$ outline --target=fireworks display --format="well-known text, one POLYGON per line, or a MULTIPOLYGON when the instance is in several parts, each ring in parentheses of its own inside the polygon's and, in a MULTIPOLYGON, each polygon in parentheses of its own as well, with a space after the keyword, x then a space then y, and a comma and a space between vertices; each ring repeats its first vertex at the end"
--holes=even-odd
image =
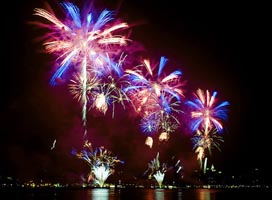
POLYGON ((195 99, 192 101, 187 101, 188 105, 192 108, 191 116, 192 118, 192 124, 191 128, 194 133, 197 129, 199 129, 204 128, 205 132, 209 132, 214 126, 218 131, 223 131, 223 126, 221 122, 221 120, 226 120, 227 118, 227 110, 226 106, 228 106, 230 102, 225 101, 219 104, 215 104, 217 103, 216 98, 217 92, 213 92, 211 97, 209 90, 204 91, 200 89, 199 88, 195 94, 195 99))
MULTIPOLYGON (((51 9, 35 8, 34 15, 41 17, 44 21, 37 23, 39 27, 49 30, 44 36, 43 44, 46 52, 55 56, 56 67, 49 83, 54 86, 62 82, 66 82, 72 97, 78 101, 82 107, 82 113, 81 118, 85 129, 84 136, 86 136, 87 111, 93 111, 105 114, 111 109, 113 118, 115 115, 116 103, 122 106, 124 110, 128 108, 140 117, 140 130, 146 137, 145 144, 152 149, 153 143, 153 136, 157 134, 160 142, 169 140, 171 134, 176 132, 182 122, 179 116, 183 112, 182 107, 185 97, 183 88, 184 83, 181 79, 183 75, 181 69, 173 70, 170 74, 167 70, 173 68, 166 68, 169 59, 162 55, 158 62, 153 62, 153 58, 140 60, 140 64, 133 66, 127 65, 126 59, 130 56, 129 52, 125 52, 123 47, 131 41, 124 31, 129 29, 129 24, 114 19, 114 12, 104 9, 97 16, 95 10, 81 11, 74 3, 64 2, 61 5, 65 14, 64 19, 57 17, 51 9)), ((190 130, 196 134, 192 137, 193 147, 202 168, 202 160, 205 159, 205 167, 207 163, 207 155, 211 155, 213 148, 219 149, 220 143, 224 141, 220 134, 223 130, 223 121, 227 119, 227 108, 230 104, 226 101, 217 104, 216 92, 205 91, 198 89, 194 95, 195 99, 186 101, 185 105, 189 107, 190 113, 190 130)), ((93 181, 95 185, 102 187, 107 179, 114 171, 115 163, 125 163, 118 159, 102 146, 94 150, 91 143, 86 141, 81 152, 73 150, 72 154, 88 163, 91 169, 87 178, 88 182, 93 181)), ((154 177, 161 189, 166 172, 172 169, 177 169, 177 173, 183 168, 180 164, 180 160, 170 167, 168 163, 159 163, 159 152, 156 157, 148 165, 148 169, 145 174, 149 173, 149 178, 154 177)), ((129 63, 137 63, 137 60, 129 63)), ((54 142, 52 149, 56 147, 54 142)))
POLYGON ((145 176, 147 174, 149 179, 151 179, 154 177, 158 184, 159 188, 161 188, 163 183, 163 181, 167 172, 171 170, 176 170, 176 173, 179 173, 182 168, 183 168, 179 160, 172 165, 170 162, 160 162, 159 155, 160 155, 158 151, 157 154, 155 158, 148 163, 148 168, 144 173, 145 176))
MULTIPOLYGON (((174 115, 181 112, 180 108, 181 101, 181 97, 183 97, 183 93, 181 79, 182 72, 180 70, 176 70, 168 75, 165 75, 164 70, 168 60, 165 56, 161 56, 159 64, 152 65, 149 59, 144 59, 142 63, 133 69, 127 69, 126 72, 131 83, 125 90, 128 94, 137 112, 142 118, 140 126, 143 133, 147 134, 148 140, 152 139, 152 135, 158 132, 161 133, 159 137, 160 140, 168 140, 170 133, 175 131, 179 125, 179 121, 174 115), (158 68, 156 73, 154 73, 155 68, 158 68)), ((153 145, 148 145, 151 147, 153 145)))
MULTIPOLYGON (((72 81, 72 92, 81 103, 82 105, 82 117, 83 125, 86 126, 86 116, 89 97, 87 96, 97 84, 101 84, 99 80, 100 75, 110 67, 114 66, 113 64, 109 64, 109 59, 117 55, 120 51, 119 47, 127 44, 128 39, 119 32, 129 27, 127 23, 114 21, 114 12, 104 9, 97 17, 92 10, 85 13, 81 13, 78 7, 72 3, 68 2, 60 3, 66 14, 66 18, 63 20, 59 19, 52 11, 48 11, 42 8, 34 8, 34 14, 47 20, 50 23, 39 23, 40 27, 48 29, 49 31, 44 37, 44 45, 47 52, 55 55, 58 67, 52 77, 50 82, 52 85, 56 85, 59 79, 69 80, 72 77, 71 74, 76 73, 76 79, 72 81)), ((97 104, 100 104, 98 108, 101 112, 105 112, 107 110, 107 106, 105 102, 103 104, 103 92, 95 96, 97 104)))
POLYGON ((216 99, 217 92, 213 92, 212 97, 207 89, 205 94, 204 91, 199 88, 195 94, 195 99, 192 101, 187 101, 187 102, 191 109, 191 115, 192 121, 191 130, 196 133, 192 139, 193 143, 193 148, 197 154, 197 160, 199 160, 201 168, 204 167, 204 173, 206 170, 206 166, 207 158, 205 153, 205 149, 209 151, 209 155, 211 155, 211 149, 215 147, 215 148, 220 150, 219 143, 224 141, 222 136, 217 134, 219 134, 222 132, 223 128, 222 121, 227 119, 227 110, 226 106, 229 106, 229 102, 224 101, 218 105, 216 99), (205 165, 203 166, 202 160, 205 158, 205 165))
POLYGON ((116 156, 113 156, 112 152, 109 151, 102 146, 98 148, 93 149, 91 142, 85 141, 85 143, 82 151, 78 152, 74 149, 72 151, 72 155, 76 156, 78 158, 83 160, 90 166, 91 170, 87 177, 87 181, 90 182, 92 181, 95 185, 100 185, 98 186, 103 187, 105 182, 109 176, 113 174, 115 165, 118 163, 124 164, 124 161, 119 160, 116 156))
POLYGON ((201 168, 203 167, 203 163, 202 162, 205 157, 206 157, 205 152, 207 149, 210 156, 212 153, 212 149, 217 148, 215 149, 221 150, 220 147, 220 143, 224 142, 224 140, 222 136, 218 134, 218 133, 215 128, 209 132, 205 132, 203 131, 197 130, 196 134, 191 138, 193 143, 193 148, 197 154, 197 160, 199 160, 201 168))

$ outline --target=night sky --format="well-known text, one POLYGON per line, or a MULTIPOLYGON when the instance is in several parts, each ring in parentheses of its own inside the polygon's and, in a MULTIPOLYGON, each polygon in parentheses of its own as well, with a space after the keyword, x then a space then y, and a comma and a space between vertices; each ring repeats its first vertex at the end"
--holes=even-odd
MULTIPOLYGON (((268 173, 270 136, 271 131, 264 114, 269 104, 269 100, 266 80, 269 63, 265 63, 266 32, 264 27, 266 19, 260 5, 240 4, 228 2, 213 4, 205 1, 189 3, 185 1, 147 1, 142 0, 132 1, 110 1, 102 0, 98 4, 112 10, 118 10, 118 15, 122 20, 134 25, 130 38, 142 44, 154 59, 159 59, 162 55, 168 57, 173 64, 173 69, 181 69, 183 73, 183 79, 187 81, 185 88, 185 96, 189 96, 198 88, 207 89, 211 91, 217 91, 219 100, 230 102, 228 119, 224 124, 225 129, 222 135, 225 141, 221 145, 221 152, 214 150, 213 156, 215 167, 227 173, 242 173, 257 168, 264 173, 268 173)), ((54 180, 78 180, 80 175, 87 165, 71 155, 71 148, 80 149, 83 143, 82 137, 81 108, 68 92, 66 86, 54 87, 49 84, 49 80, 52 69, 53 56, 42 52, 42 43, 36 40, 43 32, 27 22, 41 19, 33 15, 33 9, 37 7, 44 8, 44 1, 38 0, 30 0, 26 2, 9 2, 4 8, 8 14, 2 16, 2 56, 2 80, 1 111, 1 156, 0 175, 17 177, 21 180, 47 178, 54 180), (50 151, 52 144, 56 138, 56 147, 50 151)), ((139 131, 137 119, 133 117, 130 110, 124 110, 120 108, 112 120, 110 112, 105 116, 88 113, 88 139, 96 146, 104 146, 126 163, 121 169, 130 176, 140 177, 147 168, 147 163, 156 156, 157 151, 161 153, 162 158, 169 159, 172 155, 181 160, 185 171, 189 175, 193 170, 198 168, 198 163, 190 141, 190 136, 186 131, 186 120, 177 132, 172 134, 167 143, 160 143, 155 139, 152 150, 144 144, 145 136, 139 131)), ((52 5, 56 7, 56 1, 47 1, 52 5)), ((78 6, 80 1, 74 1, 78 6)))

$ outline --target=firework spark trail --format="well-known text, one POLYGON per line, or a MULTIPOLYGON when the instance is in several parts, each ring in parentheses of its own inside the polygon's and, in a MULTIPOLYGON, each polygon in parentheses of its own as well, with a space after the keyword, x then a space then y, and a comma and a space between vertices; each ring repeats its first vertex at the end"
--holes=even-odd
POLYGON ((176 128, 177 128, 178 120, 175 120, 175 125, 171 126, 170 119, 176 119, 173 114, 181 112, 180 107, 181 97, 184 97, 182 88, 183 84, 180 80, 182 73, 180 70, 176 70, 170 74, 165 76, 163 72, 168 60, 166 57, 162 56, 158 64, 151 64, 149 59, 144 59, 141 64, 137 66, 133 69, 129 69, 125 70, 127 74, 131 84, 125 88, 125 92, 129 95, 134 106, 135 106, 136 112, 142 116, 142 119, 140 125, 142 132, 147 133, 149 141, 151 136, 151 135, 161 129, 162 129, 163 136, 160 138, 164 138, 167 140, 168 137, 166 136, 176 128), (157 74, 153 73, 155 68, 158 68, 157 74))
POLYGON ((56 138, 53 142, 52 146, 51 146, 50 150, 53 150, 55 148, 56 142, 56 138))
POLYGON ((117 48, 127 44, 128 39, 123 35, 113 35, 113 32, 120 31, 129 27, 127 23, 117 22, 109 25, 109 22, 113 20, 114 12, 104 9, 96 19, 93 13, 91 12, 81 15, 79 8, 71 2, 63 2, 62 5, 68 17, 63 21, 57 18, 54 13, 41 8, 34 8, 34 15, 42 17, 52 24, 44 23, 37 24, 42 28, 46 28, 50 30, 44 37, 44 45, 47 52, 55 54, 58 58, 56 60, 60 62, 60 66, 51 78, 50 83, 52 85, 56 85, 58 79, 64 79, 69 70, 78 72, 82 80, 80 100, 82 105, 82 119, 84 127, 86 126, 86 116, 88 100, 87 91, 88 76, 96 76, 95 72, 104 67, 103 59, 106 53, 111 56, 115 55, 119 52, 117 48))

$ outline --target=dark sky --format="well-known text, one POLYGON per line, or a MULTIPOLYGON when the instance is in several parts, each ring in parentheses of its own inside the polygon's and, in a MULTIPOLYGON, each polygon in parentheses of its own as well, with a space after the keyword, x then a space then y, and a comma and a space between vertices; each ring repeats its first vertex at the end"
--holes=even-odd
MULTIPOLYGON (((213 157, 216 167, 228 173, 234 173, 246 171, 256 168, 261 169, 264 173, 268 172, 270 128, 266 121, 265 111, 269 105, 269 100, 266 81, 268 65, 265 61, 267 56, 266 49, 265 13, 261 5, 256 5, 228 2, 213 4, 206 1, 187 3, 173 0, 167 1, 107 1, 98 2, 110 9, 118 10, 118 17, 131 24, 136 24, 132 29, 131 38, 145 46, 152 56, 156 57, 164 55, 174 63, 176 68, 183 70, 183 76, 187 83, 185 87, 188 96, 197 88, 207 89, 211 91, 218 91, 218 96, 222 101, 226 100, 230 102, 228 119, 225 123, 224 142, 221 146, 221 152, 214 151, 213 157)), ((33 21, 33 8, 38 7, 44 7, 44 1, 30 0, 26 2, 9 3, 5 7, 7 14, 2 16, 4 36, 2 40, 2 68, 1 141, 0 148, 2 153, 0 171, 0 175, 14 176, 22 179, 48 177, 72 180, 77 179, 84 165, 81 161, 71 156, 70 152, 73 147, 80 149, 82 142, 81 109, 68 93, 66 87, 53 87, 49 85, 48 78, 52 68, 53 55, 44 54, 41 50, 42 44, 35 40, 41 32, 26 22, 33 21), (56 149, 49 149, 56 138, 56 149)), ((137 177, 147 168, 147 163, 154 158, 158 151, 166 158, 173 156, 182 160, 186 172, 190 172, 198 166, 196 155, 193 151, 188 134, 182 129, 173 134, 168 142, 164 144, 154 143, 154 148, 150 149, 144 145, 144 136, 138 131, 137 120, 130 116, 130 111, 121 111, 116 114, 114 120, 109 116, 95 116, 88 113, 88 128, 89 140, 96 146, 104 145, 126 162, 123 171, 137 177)), ((56 1, 47 1, 54 6, 56 1)))

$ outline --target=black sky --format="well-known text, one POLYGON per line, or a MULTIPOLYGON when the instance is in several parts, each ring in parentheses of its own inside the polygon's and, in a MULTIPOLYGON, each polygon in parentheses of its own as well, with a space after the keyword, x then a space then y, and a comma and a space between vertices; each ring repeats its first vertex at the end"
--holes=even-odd
MULTIPOLYGON (((209 2, 167 1, 108 1, 103 0, 100 4, 110 9, 118 9, 118 16, 129 23, 136 24, 131 33, 132 39, 141 43, 154 57, 166 56, 175 64, 175 68, 181 69, 187 82, 186 89, 186 94, 190 95, 195 89, 200 88, 218 91, 219 98, 230 102, 228 120, 225 124, 224 141, 221 147, 222 151, 214 154, 218 168, 230 173, 234 173, 258 168, 268 173, 270 128, 265 119, 265 110, 269 107, 268 86, 266 82, 268 63, 264 63, 269 53, 265 53, 266 41, 264 6, 257 5, 227 2, 207 3, 209 2)), ((44 1, 38 0, 24 2, 11 2, 5 6, 7 14, 2 16, 4 37, 2 39, 2 67, 1 142, 0 147, 2 154, 0 170, 0 175, 8 175, 22 178, 47 176, 56 177, 72 177, 77 178, 80 172, 81 162, 72 157, 70 153, 72 147, 80 148, 82 134, 80 116, 80 109, 67 93, 66 88, 49 86, 48 80, 53 56, 41 53, 42 45, 34 39, 39 35, 38 30, 26 23, 33 20, 33 8, 44 6, 44 1), (55 150, 49 150, 55 138, 57 141, 55 150)), ((91 134, 90 139, 98 146, 103 145, 111 149, 121 159, 126 160, 126 169, 132 174, 137 176, 145 170, 149 161, 160 151, 165 156, 175 155, 183 161, 187 172, 198 166, 188 136, 180 131, 171 136, 169 143, 161 145, 155 143, 155 148, 151 150, 144 145, 144 136, 137 132, 136 120, 129 117, 129 112, 121 112, 114 118, 88 115, 88 124, 91 134)), ((56 1, 47 1, 55 5, 56 1)), ((77 4, 81 1, 73 1, 77 4)))

